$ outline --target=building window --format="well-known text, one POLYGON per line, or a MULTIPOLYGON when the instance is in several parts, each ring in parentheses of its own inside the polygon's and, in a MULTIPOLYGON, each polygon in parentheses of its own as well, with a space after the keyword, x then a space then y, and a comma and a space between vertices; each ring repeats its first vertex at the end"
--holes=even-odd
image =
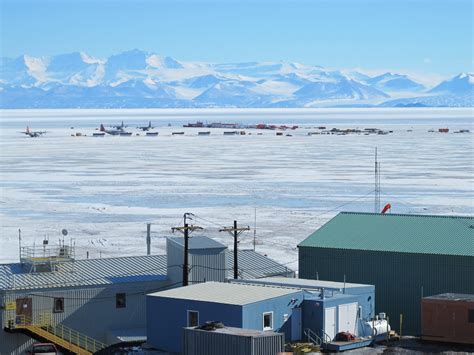
POLYGON ((125 308, 126 306, 126 294, 124 293, 117 293, 116 296, 116 308, 125 308))
POLYGON ((187 326, 190 327, 195 327, 199 325, 199 313, 198 311, 194 311, 188 310, 187 313, 187 326))
POLYGON ((470 323, 474 323, 474 309, 469 309, 468 312, 468 322, 470 323))
POLYGON ((53 311, 55 313, 63 313, 64 311, 64 298, 62 297, 58 298, 54 298, 53 311))
POLYGON ((273 312, 266 312, 264 313, 263 314, 263 330, 273 330, 273 312))

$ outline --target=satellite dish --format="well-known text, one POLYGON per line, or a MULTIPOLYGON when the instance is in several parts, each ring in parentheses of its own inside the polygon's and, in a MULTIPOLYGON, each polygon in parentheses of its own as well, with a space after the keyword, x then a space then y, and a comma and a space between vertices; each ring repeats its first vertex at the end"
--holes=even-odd
POLYGON ((61 233, 62 233, 63 236, 67 236, 68 234, 68 233, 67 229, 62 229, 61 233))

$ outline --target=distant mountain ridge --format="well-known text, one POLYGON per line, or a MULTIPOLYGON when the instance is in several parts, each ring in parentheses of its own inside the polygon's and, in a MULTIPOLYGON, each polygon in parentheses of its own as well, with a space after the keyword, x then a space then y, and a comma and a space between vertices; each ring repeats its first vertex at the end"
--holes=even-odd
POLYGON ((375 77, 356 71, 329 70, 322 67, 296 63, 274 62, 219 63, 183 62, 170 57, 135 49, 113 55, 105 59, 99 59, 82 52, 76 52, 47 57, 35 57, 24 55, 17 58, 0 58, 0 108, 88 108, 231 107, 312 107, 429 106, 474 106, 473 91, 474 81, 472 73, 462 73, 431 88, 426 87, 409 76, 390 72, 375 77))

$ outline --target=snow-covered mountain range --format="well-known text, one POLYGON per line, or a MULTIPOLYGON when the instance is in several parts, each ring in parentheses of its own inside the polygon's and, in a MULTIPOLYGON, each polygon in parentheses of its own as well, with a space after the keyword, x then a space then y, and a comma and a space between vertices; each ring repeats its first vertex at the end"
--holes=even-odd
POLYGON ((24 55, 17 58, 0 58, 0 108, 123 108, 182 107, 273 107, 402 106, 474 106, 474 73, 462 73, 433 87, 427 87, 408 76, 389 72, 375 77, 357 71, 333 70, 296 63, 268 62, 226 63, 222 64, 178 61, 173 58, 139 50, 132 50, 110 56, 106 59, 98 59, 81 52, 71 53, 48 57, 35 57, 24 55))

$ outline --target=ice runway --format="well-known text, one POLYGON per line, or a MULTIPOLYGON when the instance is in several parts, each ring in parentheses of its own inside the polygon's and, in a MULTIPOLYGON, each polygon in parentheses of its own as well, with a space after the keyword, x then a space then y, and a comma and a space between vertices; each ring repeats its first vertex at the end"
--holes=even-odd
MULTIPOLYGON (((472 110, 443 110, 420 116, 417 110, 394 110, 398 114, 380 112, 376 115, 340 110, 337 117, 330 112, 262 112, 204 114, 180 110, 161 115, 148 111, 139 112, 117 111, 77 111, 55 111, 48 116, 44 111, 3 111, 1 121, 0 205, 1 221, 0 262, 18 261, 18 228, 22 230, 23 242, 39 244, 46 235, 54 242, 59 238, 61 229, 66 228, 76 244, 78 258, 85 258, 87 250, 91 257, 144 254, 146 250, 145 240, 146 222, 152 222, 152 253, 164 253, 165 237, 171 234, 171 227, 181 224, 183 212, 192 212, 197 216, 192 222, 206 228, 200 233, 216 238, 230 246, 232 241, 229 235, 217 232, 219 228, 231 225, 235 218, 242 225, 254 226, 255 210, 257 217, 257 250, 293 267, 297 267, 297 243, 341 210, 374 212, 374 148, 378 147, 381 170, 381 204, 391 203, 393 213, 447 214, 473 215, 474 210, 474 133, 454 134, 455 129, 473 129, 472 110), (301 128, 277 137, 274 131, 245 130, 252 135, 224 136, 223 130, 213 129, 210 136, 197 137, 198 130, 179 127, 182 123, 205 119, 219 121, 249 123, 297 123, 301 128), (339 128, 374 127, 393 130, 392 135, 306 135, 318 124, 339 128), (118 123, 123 119, 133 133, 131 137, 90 137, 100 123, 118 123), (140 132, 132 127, 150 121, 157 126, 158 137, 134 136, 140 132), (49 132, 42 138, 29 138, 17 133, 27 125, 49 132), (452 132, 447 134, 427 132, 448 126, 452 132), (87 137, 71 137, 75 132, 87 133, 87 137), (185 131, 185 136, 172 136, 173 131, 185 131)), ((242 234, 240 248, 252 248, 253 231, 242 234)))

